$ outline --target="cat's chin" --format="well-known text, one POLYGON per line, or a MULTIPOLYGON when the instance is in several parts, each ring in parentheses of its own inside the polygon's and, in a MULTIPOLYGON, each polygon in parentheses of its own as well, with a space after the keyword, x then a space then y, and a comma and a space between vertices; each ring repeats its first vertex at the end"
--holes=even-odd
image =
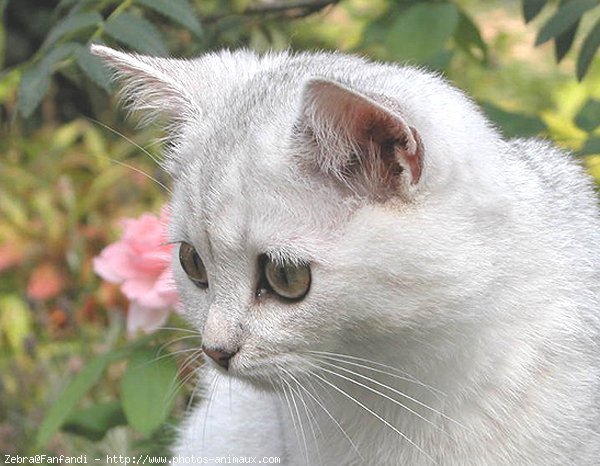
POLYGON ((270 357, 263 357, 251 360, 243 359, 232 361, 227 371, 217 368, 222 373, 249 383, 260 389, 271 391, 277 390, 288 381, 305 373, 310 369, 310 363, 304 358, 299 355, 291 353, 286 353, 270 357))

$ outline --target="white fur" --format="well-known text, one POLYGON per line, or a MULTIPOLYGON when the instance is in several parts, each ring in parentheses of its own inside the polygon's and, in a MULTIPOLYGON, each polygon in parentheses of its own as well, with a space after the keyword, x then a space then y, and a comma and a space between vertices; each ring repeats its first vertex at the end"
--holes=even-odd
MULTIPOLYGON (((164 59, 151 60, 98 47, 94 50, 118 69, 134 101, 141 97, 141 107, 166 108, 182 105, 168 166, 173 178, 171 239, 193 244, 207 266, 209 290, 197 289, 174 260, 175 275, 188 318, 202 332, 204 345, 239 350, 227 374, 212 367, 203 375, 206 396, 185 422, 174 454, 282 456, 282 464, 595 465, 600 461, 600 360, 598 352, 600 293, 600 224, 593 190, 583 171, 564 154, 543 141, 504 140, 468 99, 437 76, 412 68, 381 64, 338 54, 272 54, 260 57, 248 52, 221 52, 186 62, 164 59), (315 86, 315 78, 332 82, 374 100, 417 130, 424 146, 423 177, 410 195, 378 201, 344 189, 334 175, 303 163, 315 155, 293 133, 307 113, 306 105, 336 105, 313 94, 309 103, 304 89, 315 86), (306 299, 293 304, 255 297, 258 255, 265 254, 311 264, 312 284, 306 299), (348 363, 328 359, 347 370, 332 367, 311 351, 339 353, 348 363), (219 381, 209 398, 210 381, 215 373, 219 381)), ((320 150, 334 160, 344 159, 335 126, 318 129, 320 150)))

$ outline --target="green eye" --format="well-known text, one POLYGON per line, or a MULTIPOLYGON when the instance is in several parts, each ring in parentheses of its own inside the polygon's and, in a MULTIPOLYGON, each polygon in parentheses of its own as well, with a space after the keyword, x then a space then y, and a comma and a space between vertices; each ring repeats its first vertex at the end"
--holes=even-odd
POLYGON ((278 264, 267 259, 264 264, 264 275, 269 286, 276 294, 285 299, 297 301, 305 297, 309 290, 311 282, 311 275, 309 265, 285 265, 278 264))
POLYGON ((200 288, 205 289, 208 287, 208 281, 206 269, 200 257, 194 247, 187 243, 182 242, 179 251, 179 259, 183 269, 193 283, 200 288))

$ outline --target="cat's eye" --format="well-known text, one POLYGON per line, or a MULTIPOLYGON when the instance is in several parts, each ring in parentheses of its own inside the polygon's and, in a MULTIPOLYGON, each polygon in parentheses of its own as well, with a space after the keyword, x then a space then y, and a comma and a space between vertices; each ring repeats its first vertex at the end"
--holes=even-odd
POLYGON ((279 264, 267 258, 264 263, 264 275, 268 285, 276 294, 285 299, 297 301, 305 297, 309 290, 311 282, 310 266, 306 264, 279 264))
POLYGON ((193 246, 185 242, 182 242, 179 250, 179 259, 183 269, 193 283, 200 288, 206 289, 208 286, 208 279, 206 269, 202 260, 193 246))

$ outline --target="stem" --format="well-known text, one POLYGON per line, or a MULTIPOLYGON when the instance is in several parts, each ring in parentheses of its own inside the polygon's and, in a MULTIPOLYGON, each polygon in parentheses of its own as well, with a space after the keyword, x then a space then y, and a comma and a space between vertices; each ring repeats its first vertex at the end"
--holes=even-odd
POLYGON ((89 44, 101 36, 104 31, 104 24, 112 19, 116 17, 129 8, 134 2, 134 0, 124 0, 118 7, 113 10, 109 16, 102 23, 93 34, 88 41, 89 44))
POLYGON ((209 15, 202 18, 202 23, 213 23, 228 17, 241 16, 248 16, 272 14, 277 14, 291 19, 304 17, 335 4, 340 0, 305 0, 292 3, 285 2, 261 5, 261 6, 250 7, 239 13, 229 13, 209 15))

